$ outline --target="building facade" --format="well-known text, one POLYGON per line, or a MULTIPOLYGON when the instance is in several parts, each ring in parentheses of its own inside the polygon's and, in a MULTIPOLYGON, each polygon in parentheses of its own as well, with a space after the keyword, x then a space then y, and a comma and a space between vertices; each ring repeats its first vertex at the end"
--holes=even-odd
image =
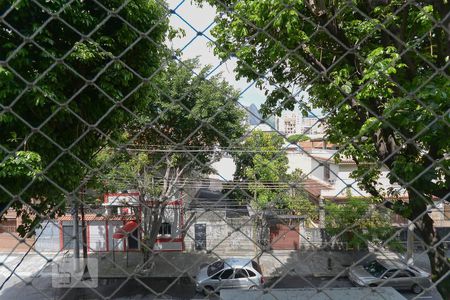
MULTIPOLYGON (((139 201, 139 193, 116 193, 114 194, 105 194, 102 207, 97 214, 88 213, 84 216, 86 235, 85 244, 88 252, 133 251, 140 251, 142 247, 142 205, 139 201)), ((75 245, 73 215, 64 215, 55 220, 44 221, 36 233, 39 238, 36 244, 36 248, 41 251, 65 251, 73 249, 75 245)), ((155 251, 184 251, 184 238, 182 232, 183 223, 182 200, 171 200, 167 205, 157 239, 154 247, 155 251)), ((83 246, 83 231, 82 220, 79 218, 79 238, 80 250, 83 246)), ((152 205, 152 201, 148 200, 144 205, 152 205)))

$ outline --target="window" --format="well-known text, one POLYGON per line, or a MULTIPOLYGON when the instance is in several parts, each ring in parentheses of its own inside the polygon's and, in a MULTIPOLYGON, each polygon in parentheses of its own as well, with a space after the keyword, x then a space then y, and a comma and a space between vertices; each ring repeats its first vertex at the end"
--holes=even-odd
POLYGON ((248 271, 249 277, 255 277, 256 275, 253 271, 246 269, 247 273, 248 271))
POLYGON ((171 235, 171 224, 167 222, 163 222, 160 227, 159 232, 160 235, 171 235))
POLYGON ((262 272, 261 268, 258 263, 252 260, 252 266, 255 270, 261 274, 262 274, 262 272))
POLYGON ((380 278, 380 277, 386 270, 386 268, 376 261, 372 261, 370 262, 364 266, 364 269, 368 272, 375 277, 380 278))
POLYGON ((396 273, 397 271, 396 269, 392 269, 388 271, 384 274, 383 278, 389 278, 393 276, 395 273, 395 277, 393 278, 398 277, 398 273, 396 273))
POLYGON ((235 277, 233 278, 237 279, 242 278, 247 278, 248 276, 248 275, 245 269, 236 269, 235 273, 235 277))
POLYGON ((209 266, 207 270, 207 275, 210 276, 216 273, 224 268, 224 262, 222 261, 217 261, 209 265, 209 266))
POLYGON ((233 273, 233 269, 227 269, 223 271, 220 276, 221 279, 228 279, 232 277, 233 273))
POLYGON ((411 272, 407 270, 402 270, 398 272, 395 276, 395 278, 405 278, 414 277, 414 274, 411 272))

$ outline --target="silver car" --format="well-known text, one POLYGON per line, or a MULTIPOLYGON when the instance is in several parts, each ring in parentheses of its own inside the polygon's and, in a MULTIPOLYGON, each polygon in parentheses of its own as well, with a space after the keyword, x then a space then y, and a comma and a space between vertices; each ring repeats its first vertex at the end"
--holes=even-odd
POLYGON ((399 260, 380 259, 374 260, 362 265, 351 267, 349 271, 349 279, 355 284, 359 286, 367 286, 371 287, 380 286, 389 286, 400 290, 407 289, 417 294, 421 292, 425 288, 430 287, 430 274, 415 266, 407 265, 399 260))
POLYGON ((264 280, 261 269, 258 263, 251 259, 237 258, 227 258, 229 259, 220 260, 201 268, 196 277, 196 288, 197 292, 202 292, 206 294, 217 292, 221 289, 256 289, 262 287, 264 280))

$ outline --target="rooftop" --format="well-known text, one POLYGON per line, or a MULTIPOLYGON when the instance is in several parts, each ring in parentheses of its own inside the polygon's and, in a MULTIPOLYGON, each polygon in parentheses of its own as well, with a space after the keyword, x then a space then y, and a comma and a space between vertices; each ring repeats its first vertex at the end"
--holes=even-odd
POLYGON ((225 210, 227 218, 235 218, 249 216, 249 214, 246 206, 239 203, 237 200, 228 198, 227 196, 222 193, 218 191, 212 191, 208 189, 204 188, 200 188, 192 199, 189 205, 190 208, 207 209, 221 210, 225 210))

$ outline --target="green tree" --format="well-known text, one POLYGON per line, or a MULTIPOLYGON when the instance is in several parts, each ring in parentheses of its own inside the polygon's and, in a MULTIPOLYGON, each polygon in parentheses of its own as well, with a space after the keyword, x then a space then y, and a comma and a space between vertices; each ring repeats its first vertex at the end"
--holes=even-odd
POLYGON ((40 215, 52 217, 65 210, 66 198, 69 194, 78 192, 84 175, 91 165, 91 160, 97 150, 116 137, 117 125, 128 121, 131 116, 126 110, 134 111, 142 106, 143 100, 151 95, 150 84, 142 84, 140 77, 149 77, 159 68, 163 42, 168 26, 162 7, 156 1, 140 0, 131 2, 121 7, 123 0, 101 1, 104 8, 91 1, 35 1, 1 1, 0 6, 0 93, 0 203, 3 208, 9 207, 15 209, 22 218, 23 223, 18 230, 23 235, 33 230, 40 221, 40 215), (107 10, 116 11, 118 16, 109 17, 107 10), (140 32, 148 32, 148 39, 141 37, 140 32), (52 13, 60 17, 53 19, 52 13))
POLYGON ((292 174, 288 173, 288 160, 286 153, 283 149, 284 142, 284 138, 276 133, 264 132, 260 130, 254 130, 245 138, 241 145, 244 151, 238 151, 233 154, 236 165, 236 170, 234 176, 234 180, 242 184, 242 188, 231 192, 232 196, 237 198, 246 203, 250 203, 252 207, 256 210, 256 229, 259 243, 263 245, 267 243, 269 236, 269 225, 267 217, 273 217, 272 213, 279 214, 284 214, 305 215, 309 221, 317 217, 317 210, 312 202, 308 198, 305 192, 300 186, 301 170, 295 170, 292 174))
POLYGON ((303 134, 294 134, 288 137, 287 138, 288 142, 293 143, 293 144, 296 143, 306 141, 310 139, 305 135, 303 134))
POLYGON ((240 193, 240 197, 250 201, 255 208, 262 210, 269 208, 281 209, 293 214, 302 215, 306 215, 310 218, 315 218, 315 212, 314 204, 310 202, 305 192, 301 186, 302 172, 298 169, 291 173, 288 172, 288 158, 283 150, 284 138, 276 133, 268 133, 260 130, 256 130, 246 137, 241 146, 244 151, 233 154, 236 165, 236 170, 234 176, 236 181, 245 183, 246 190, 240 193))
POLYGON ((440 280, 437 287, 442 295, 450 295, 449 263, 439 236, 427 211, 434 197, 447 202, 449 196, 450 160, 446 159, 450 146, 448 132, 450 101, 449 66, 450 49, 448 27, 450 2, 441 0, 416 2, 394 1, 298 1, 208 0, 217 8, 216 27, 211 31, 216 40, 215 52, 223 59, 236 56, 238 76, 257 81, 257 85, 263 89, 270 85, 272 89, 266 89, 268 97, 262 109, 266 114, 294 108, 297 102, 291 91, 305 90, 309 95, 309 104, 301 103, 300 108, 306 112, 310 106, 321 108, 327 116, 327 132, 329 141, 341 145, 340 155, 354 158, 360 167, 354 175, 365 189, 381 201, 391 192, 376 188, 375 183, 380 171, 374 166, 387 165, 391 183, 404 186, 409 196, 409 202, 397 201, 387 205, 404 217, 415 222, 417 231, 426 245, 434 281, 440 280), (367 168, 367 163, 372 164, 373 168, 367 168), (265 74, 264 81, 260 74, 265 74))
POLYGON ((318 211, 318 205, 310 200, 309 196, 301 184, 305 177, 303 173, 300 169, 296 169, 291 173, 287 175, 289 182, 289 190, 287 191, 287 195, 284 200, 284 205, 289 212, 290 213, 295 215, 304 216, 308 222, 313 221, 313 222, 317 221, 319 216, 318 211))
POLYGON ((277 203, 282 203, 281 197, 285 197, 287 186, 278 187, 278 183, 286 182, 286 178, 288 169, 288 159, 282 149, 284 142, 284 138, 275 133, 268 133, 260 130, 256 130, 246 137, 241 146, 245 151, 235 153, 234 158, 236 165, 236 170, 234 176, 234 180, 239 181, 245 181, 248 188, 247 194, 252 196, 252 204, 259 209, 265 209, 269 205, 273 205, 277 203))
MULTIPOLYGON (((390 238, 397 230, 391 226, 391 215, 388 209, 375 209, 374 207, 377 203, 374 199, 358 198, 349 196, 345 203, 341 203, 327 202, 325 206, 325 228, 327 233, 335 240, 345 241, 352 248, 366 247, 368 241, 375 242, 386 240, 390 238)), ((397 250, 399 246, 398 241, 394 239, 387 244, 397 250)))
MULTIPOLYGON (((104 166, 100 171, 99 183, 106 183, 107 190, 112 191, 122 188, 139 190, 141 194, 141 202, 143 204, 142 226, 145 255, 153 249, 168 203, 179 196, 187 180, 191 182, 211 172, 210 164, 220 158, 223 153, 218 149, 232 146, 244 134, 244 112, 238 107, 237 102, 239 93, 218 75, 208 77, 212 67, 200 67, 197 59, 180 62, 171 61, 158 78, 157 94, 147 107, 139 112, 138 117, 131 122, 123 126, 126 132, 123 143, 129 147, 124 151, 113 149, 105 149, 99 160, 99 165, 104 166), (192 70, 200 70, 196 76, 192 70), (153 205, 149 204, 147 200, 153 200, 153 205)), ((144 261, 149 260, 147 254, 144 261)))

